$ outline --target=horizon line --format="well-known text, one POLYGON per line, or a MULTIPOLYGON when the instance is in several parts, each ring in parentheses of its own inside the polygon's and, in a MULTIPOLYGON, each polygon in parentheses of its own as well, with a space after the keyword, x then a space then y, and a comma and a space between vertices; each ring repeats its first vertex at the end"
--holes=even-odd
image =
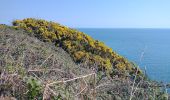
POLYGON ((162 27, 72 27, 70 28, 81 29, 88 29, 86 28, 91 29, 170 29, 170 27, 164 27, 166 28, 162 27))

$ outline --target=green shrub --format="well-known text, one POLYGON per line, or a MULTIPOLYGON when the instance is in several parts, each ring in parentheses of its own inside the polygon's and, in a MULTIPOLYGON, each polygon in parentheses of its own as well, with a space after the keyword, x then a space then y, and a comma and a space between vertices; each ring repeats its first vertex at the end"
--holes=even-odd
POLYGON ((30 100, 32 100, 36 98, 37 96, 37 98, 42 96, 40 96, 40 95, 42 87, 41 88, 41 84, 36 78, 32 77, 29 77, 25 80, 27 80, 28 94, 27 92, 28 98, 30 100))

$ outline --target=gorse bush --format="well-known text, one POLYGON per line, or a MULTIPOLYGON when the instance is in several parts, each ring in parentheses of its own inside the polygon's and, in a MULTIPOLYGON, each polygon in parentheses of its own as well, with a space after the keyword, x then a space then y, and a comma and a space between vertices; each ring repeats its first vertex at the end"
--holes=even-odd
POLYGON ((98 67, 99 70, 103 69, 106 71, 111 71, 114 67, 114 69, 118 69, 120 72, 124 72, 128 71, 129 72, 134 73, 134 68, 133 66, 128 60, 114 52, 111 48, 107 47, 104 43, 97 40, 92 39, 91 37, 87 35, 82 32, 61 25, 57 23, 45 21, 45 20, 30 18, 26 18, 28 19, 19 20, 15 20, 13 23, 14 27, 17 29, 23 29, 34 34, 36 37, 44 41, 52 42, 56 44, 56 46, 62 47, 63 49, 67 51, 74 60, 76 63, 88 61, 90 65, 94 64, 94 63, 98 64, 99 68, 98 67))

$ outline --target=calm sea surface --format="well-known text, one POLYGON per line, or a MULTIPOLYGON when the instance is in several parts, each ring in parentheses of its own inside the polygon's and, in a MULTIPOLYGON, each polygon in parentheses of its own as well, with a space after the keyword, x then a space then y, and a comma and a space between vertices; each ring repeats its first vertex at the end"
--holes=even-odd
POLYGON ((146 71, 151 80, 152 79, 163 82, 168 83, 170 82, 170 29, 104 29, 82 28, 81 29, 77 29, 79 30, 86 33, 95 39, 99 40, 103 42, 108 46, 121 55, 136 63, 140 66, 141 69, 144 69, 146 65, 146 71))

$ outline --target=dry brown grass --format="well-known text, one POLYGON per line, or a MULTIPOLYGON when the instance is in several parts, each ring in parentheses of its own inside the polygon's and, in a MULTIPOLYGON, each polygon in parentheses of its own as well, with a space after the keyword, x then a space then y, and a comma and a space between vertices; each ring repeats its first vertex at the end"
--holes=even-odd
POLYGON ((130 100, 128 99, 137 100, 149 100, 147 99, 164 100, 162 97, 163 93, 159 91, 159 86, 156 82, 152 82, 144 79, 138 76, 135 76, 135 79, 130 79, 130 77, 122 78, 115 76, 109 76, 105 73, 101 71, 97 71, 97 64, 94 64, 93 69, 90 68, 87 63, 77 65, 71 58, 64 50, 60 48, 56 48, 54 45, 47 43, 42 42, 33 37, 28 36, 21 30, 15 30, 11 28, 5 26, 0 28, 0 95, 1 95, 0 99, 10 100, 11 99, 25 100, 30 99, 29 95, 32 91, 29 86, 31 81, 36 83, 32 86, 37 86, 31 89, 39 89, 34 91, 38 93, 32 98, 35 100, 41 99, 46 100, 53 99, 76 100, 74 99, 81 100, 88 100, 86 99, 95 100, 130 100))

